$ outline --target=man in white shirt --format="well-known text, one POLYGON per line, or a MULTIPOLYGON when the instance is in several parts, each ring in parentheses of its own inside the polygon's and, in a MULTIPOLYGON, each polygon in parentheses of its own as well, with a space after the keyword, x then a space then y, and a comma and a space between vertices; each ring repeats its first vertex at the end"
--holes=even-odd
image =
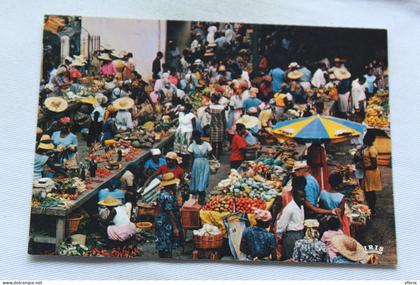
POLYGON ((362 76, 353 81, 352 84, 351 94, 353 103, 353 110, 356 112, 360 111, 361 108, 365 109, 366 101, 366 96, 365 92, 368 86, 367 87, 366 78, 362 76))
POLYGON ((325 85, 326 84, 325 73, 327 68, 326 67, 325 63, 320 63, 318 68, 313 75, 312 79, 311 80, 312 85, 318 88, 325 85))
POLYGON ((278 238, 282 245, 284 254, 283 259, 287 260, 292 258, 294 247, 295 242, 300 239, 304 238, 304 211, 303 204, 305 200, 305 193, 304 189, 292 189, 293 200, 289 202, 283 210, 280 217, 277 222, 277 228, 276 233, 278 238))

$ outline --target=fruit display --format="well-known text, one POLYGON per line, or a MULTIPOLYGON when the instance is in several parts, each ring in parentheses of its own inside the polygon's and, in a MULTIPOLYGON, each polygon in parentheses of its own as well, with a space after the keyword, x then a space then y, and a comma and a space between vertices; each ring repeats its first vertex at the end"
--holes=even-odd
POLYGON ((215 211, 223 213, 224 212, 234 212, 236 211, 246 213, 253 213, 255 209, 266 209, 266 204, 264 200, 257 198, 251 198, 244 196, 239 197, 235 198, 231 196, 226 196, 218 195, 211 198, 208 202, 203 209, 209 211, 215 211))
POLYGON ((96 247, 92 247, 92 248, 83 254, 86 256, 107 257, 131 258, 141 256, 142 250, 135 245, 130 244, 132 245, 127 245, 113 248, 109 250, 104 248, 96 247))
POLYGON ((204 210, 222 212, 233 212, 234 210, 234 204, 235 202, 233 197, 232 196, 228 196, 216 195, 211 198, 203 208, 204 210))
POLYGON ((251 178, 243 178, 238 181, 233 185, 231 186, 231 190, 235 196, 244 196, 252 198, 259 198, 267 202, 273 199, 277 196, 278 192, 274 188, 272 183, 266 182, 258 182, 251 178))
POLYGON ((389 125, 388 112, 389 107, 388 104, 388 91, 378 91, 375 95, 370 98, 369 99, 367 104, 365 122, 368 126, 372 127, 383 128, 388 128, 390 124, 389 125))

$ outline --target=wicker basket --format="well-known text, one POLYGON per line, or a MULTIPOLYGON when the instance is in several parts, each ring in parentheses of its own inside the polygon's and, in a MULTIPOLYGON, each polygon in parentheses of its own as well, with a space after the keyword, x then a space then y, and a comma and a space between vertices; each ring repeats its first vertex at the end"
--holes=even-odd
POLYGON ((206 236, 199 236, 195 235, 193 236, 193 240, 197 249, 217 249, 222 247, 223 243, 223 236, 224 235, 220 234, 219 235, 211 236, 210 235, 206 236))
POLYGON ((83 215, 81 214, 73 214, 67 218, 67 229, 70 234, 71 234, 77 231, 80 223, 83 218, 83 215))

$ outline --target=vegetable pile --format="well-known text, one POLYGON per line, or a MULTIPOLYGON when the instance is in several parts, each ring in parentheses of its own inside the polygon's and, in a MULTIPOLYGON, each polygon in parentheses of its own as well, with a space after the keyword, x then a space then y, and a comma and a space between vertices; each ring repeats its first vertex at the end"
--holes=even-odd
POLYGON ((96 247, 92 247, 88 252, 87 250, 86 256, 107 257, 133 258, 139 256, 142 252, 142 250, 135 245, 124 245, 126 246, 117 247, 110 250, 109 250, 102 248, 96 247))
POLYGON ((203 209, 208 211, 227 212, 232 212, 237 211, 245 213, 253 213, 256 208, 261 209, 265 209, 266 207, 264 200, 256 198, 251 198, 243 196, 241 197, 235 198, 231 196, 224 196, 218 195, 211 198, 208 202, 203 209))
POLYGON ((70 256, 83 256, 87 254, 88 249, 86 246, 78 244, 79 243, 62 243, 59 248, 59 255, 70 256))
POLYGON ((243 178, 238 181, 231 187, 233 192, 235 196, 246 196, 252 198, 259 198, 265 201, 269 201, 273 199, 277 196, 278 192, 274 188, 272 184, 267 182, 258 182, 251 178, 243 178))

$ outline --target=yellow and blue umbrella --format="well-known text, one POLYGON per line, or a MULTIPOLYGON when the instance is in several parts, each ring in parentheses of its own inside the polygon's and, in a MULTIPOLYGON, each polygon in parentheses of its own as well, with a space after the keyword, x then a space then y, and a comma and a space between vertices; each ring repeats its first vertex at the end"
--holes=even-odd
POLYGON ((277 124, 272 127, 271 133, 276 136, 286 139, 293 139, 302 143, 324 143, 328 142, 335 143, 344 141, 350 138, 359 136, 364 132, 366 128, 364 125, 351 121, 334 117, 317 115, 313 116, 278 122, 277 124))

